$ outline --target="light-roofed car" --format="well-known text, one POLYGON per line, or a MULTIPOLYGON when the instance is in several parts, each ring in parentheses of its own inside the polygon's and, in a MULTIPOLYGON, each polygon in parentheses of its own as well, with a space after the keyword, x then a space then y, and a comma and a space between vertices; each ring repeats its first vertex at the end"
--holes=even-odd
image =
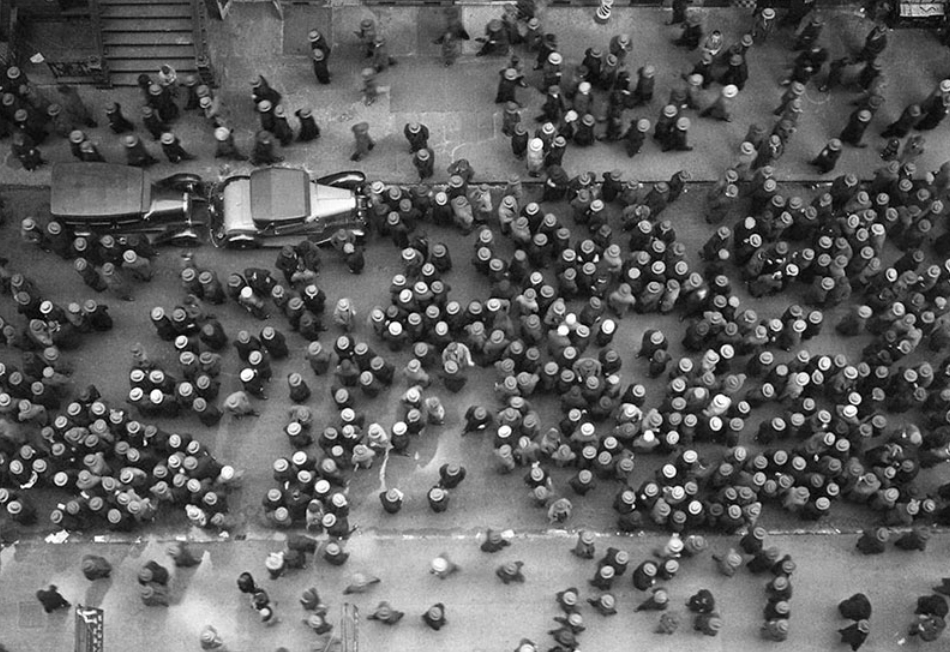
POLYGON ((295 243, 304 238, 320 243, 328 241, 337 230, 344 229, 359 237, 364 234, 366 201, 363 191, 366 176, 356 171, 342 172, 315 179, 304 169, 287 167, 268 167, 228 176, 213 189, 210 203, 212 241, 216 246, 239 247, 281 246, 295 243))

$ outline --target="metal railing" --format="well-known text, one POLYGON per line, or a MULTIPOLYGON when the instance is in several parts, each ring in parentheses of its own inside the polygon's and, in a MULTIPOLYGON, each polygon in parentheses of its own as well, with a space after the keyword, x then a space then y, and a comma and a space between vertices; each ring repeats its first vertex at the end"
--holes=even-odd
POLYGON ((212 63, 207 33, 208 11, 205 0, 192 0, 192 23, 196 70, 201 83, 213 88, 217 87, 217 80, 212 63))

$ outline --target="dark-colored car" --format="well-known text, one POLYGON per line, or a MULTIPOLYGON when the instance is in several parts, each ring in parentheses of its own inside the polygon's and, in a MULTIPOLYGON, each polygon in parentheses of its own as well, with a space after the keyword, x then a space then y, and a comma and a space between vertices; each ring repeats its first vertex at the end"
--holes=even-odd
POLYGON ((296 243, 305 237, 319 243, 327 242, 340 228, 362 237, 365 230, 366 199, 363 193, 366 178, 361 172, 349 171, 312 179, 307 171, 299 168, 269 167, 229 176, 214 188, 210 202, 212 242, 217 246, 241 247, 280 246, 296 243))
POLYGON ((55 165, 52 170, 50 210, 52 218, 67 226, 77 235, 98 236, 109 234, 118 236, 139 233, 149 235, 154 244, 198 245, 204 237, 207 227, 203 220, 194 218, 196 204, 205 204, 206 192, 201 177, 188 173, 181 173, 153 182, 148 179, 144 170, 124 165, 104 163, 67 163, 55 165))

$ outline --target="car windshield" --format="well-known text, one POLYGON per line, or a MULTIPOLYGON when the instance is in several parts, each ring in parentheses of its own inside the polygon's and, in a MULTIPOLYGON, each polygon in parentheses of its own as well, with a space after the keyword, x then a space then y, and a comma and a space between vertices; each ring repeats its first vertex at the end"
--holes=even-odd
POLYGON ((250 182, 251 214, 255 222, 266 222, 303 219, 310 214, 310 206, 309 177, 306 171, 298 169, 280 168, 268 168, 252 171, 250 182))

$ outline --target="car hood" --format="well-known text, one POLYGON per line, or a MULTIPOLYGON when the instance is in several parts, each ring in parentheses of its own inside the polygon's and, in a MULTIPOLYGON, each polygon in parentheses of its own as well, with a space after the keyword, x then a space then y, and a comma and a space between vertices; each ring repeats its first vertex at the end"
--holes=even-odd
POLYGON ((135 167, 105 163, 66 163, 53 166, 51 181, 51 212, 54 216, 91 217, 134 215, 146 213, 150 206, 150 184, 146 183, 144 170, 135 167))

